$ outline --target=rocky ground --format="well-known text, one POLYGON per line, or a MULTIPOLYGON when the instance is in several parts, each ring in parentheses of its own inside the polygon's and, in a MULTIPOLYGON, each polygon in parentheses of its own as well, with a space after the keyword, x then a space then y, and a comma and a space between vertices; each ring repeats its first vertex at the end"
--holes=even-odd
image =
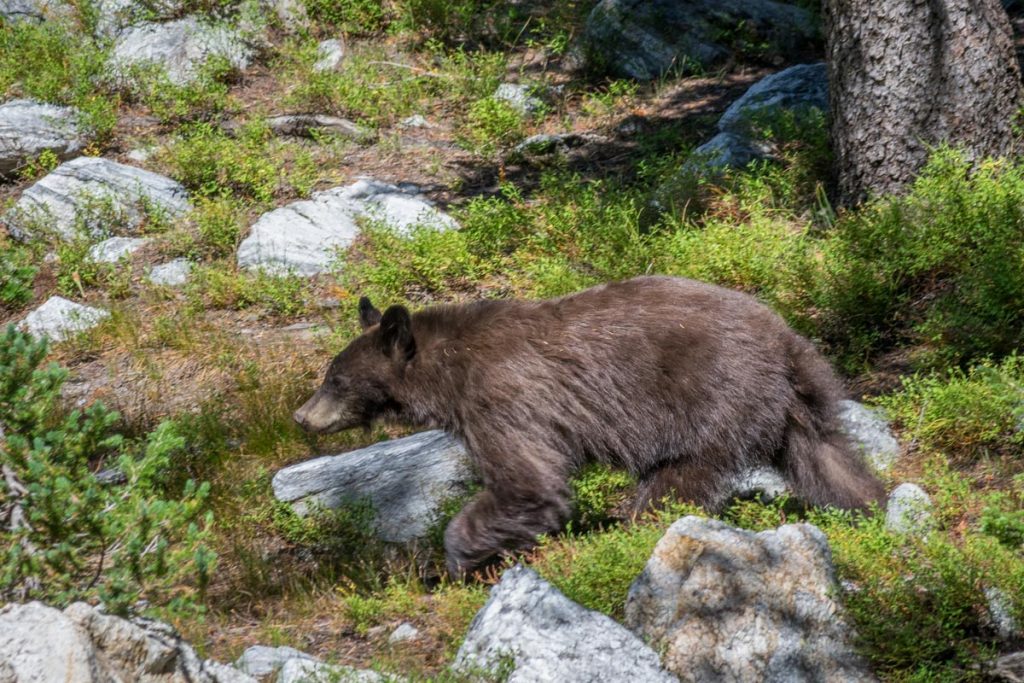
MULTIPOLYGON (((117 410, 125 437, 140 438, 169 419, 188 443, 173 466, 181 478, 209 482, 217 569, 192 611, 142 602, 138 610, 174 623, 114 617, 75 599, 97 602, 95 592, 0 610, 0 681, 45 680, 55 662, 67 662, 79 680, 281 681, 324 680, 953 680, 990 677, 1024 681, 1020 656, 1024 561, 1016 530, 1021 507, 1020 366, 998 345, 967 356, 927 325, 926 306, 955 290, 944 264, 899 280, 925 284, 904 297, 910 304, 860 328, 839 294, 855 290, 838 265, 844 233, 870 212, 837 216, 828 203, 827 86, 815 3, 739 2, 374 3, 19 0, 0 5, 0 320, 52 341, 51 358, 70 369, 61 396, 69 409, 101 402, 117 410), (460 445, 439 432, 412 435, 395 426, 319 439, 298 432, 289 415, 312 392, 328 359, 355 335, 357 297, 418 306, 484 297, 551 296, 650 271, 710 280, 760 296, 831 354, 857 400, 844 404, 844 424, 892 491, 887 511, 861 521, 793 506, 777 473, 754 471, 732 487, 739 502, 718 521, 687 507, 626 519, 629 477, 588 469, 574 482, 578 511, 571 530, 503 569, 454 585, 439 571, 439 529, 477 485, 460 445)), ((118 479, 105 458, 89 467, 118 479)))

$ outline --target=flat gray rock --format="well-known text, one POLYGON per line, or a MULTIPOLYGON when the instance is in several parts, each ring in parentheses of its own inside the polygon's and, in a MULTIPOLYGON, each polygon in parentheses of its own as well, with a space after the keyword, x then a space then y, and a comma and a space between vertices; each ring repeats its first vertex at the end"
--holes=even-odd
POLYGON ((125 86, 130 86, 133 80, 131 71, 136 68, 156 67, 164 71, 172 84, 185 85, 195 79, 201 66, 212 57, 225 58, 234 69, 243 70, 247 67, 252 56, 252 52, 239 32, 226 26, 205 23, 194 17, 186 17, 165 23, 147 23, 129 27, 120 33, 114 45, 110 66, 116 81, 125 86))
POLYGON ((276 473, 272 481, 274 496, 281 501, 291 503, 298 514, 305 514, 313 502, 328 508, 335 508, 354 501, 367 500, 374 506, 376 532, 384 541, 402 543, 423 537, 437 521, 442 504, 453 497, 463 495, 474 478, 467 462, 464 446, 442 431, 428 431, 407 437, 380 443, 341 455, 321 457, 284 468, 276 473))
POLYGON ((847 434, 875 469, 882 472, 887 471, 896 461, 900 453, 900 447, 883 412, 879 409, 868 407, 856 401, 845 400, 840 403, 840 416, 847 434))
POLYGON ((328 72, 337 70, 341 64, 345 56, 344 44, 339 39, 330 39, 319 42, 317 52, 318 60, 313 67, 314 71, 321 72, 328 72))
POLYGON ((80 157, 63 164, 23 192, 13 207, 1 217, 15 238, 24 240, 35 236, 39 227, 66 239, 76 237, 76 224, 96 234, 130 234, 144 221, 148 210, 172 218, 189 211, 191 207, 184 187, 165 176, 97 157, 80 157))
POLYGON ((705 682, 870 681, 874 680, 865 662, 853 651, 852 631, 843 620, 827 537, 817 528, 807 524, 784 525, 775 530, 756 533, 734 528, 716 520, 688 516, 674 523, 659 542, 645 568, 630 588, 626 606, 626 625, 662 654, 664 666, 685 681, 705 682))
POLYGON ((150 241, 150 238, 127 237, 112 237, 95 244, 89 249, 89 255, 92 260, 98 263, 114 263, 138 250, 150 241))
POLYGON ((234 664, 235 668, 246 674, 255 678, 264 683, 271 680, 290 659, 304 659, 312 661, 318 661, 316 657, 290 647, 272 647, 257 645, 247 648, 234 664))
POLYGON ((662 668, 657 654, 628 630, 607 616, 587 609, 571 601, 532 570, 518 565, 504 572, 501 580, 491 591, 488 601, 474 619, 456 657, 455 669, 495 669, 504 657, 512 656, 515 668, 506 680, 510 683, 605 683, 610 681, 655 682, 667 683, 678 680, 662 668))
POLYGON ((77 155, 85 145, 87 139, 85 133, 77 124, 79 113, 73 108, 53 105, 29 100, 17 99, 0 104, 0 175, 6 175, 16 171, 45 151, 53 152, 59 160, 64 161, 77 155))
POLYGON ((183 285, 187 282, 192 270, 193 266, 192 262, 184 258, 178 258, 168 262, 154 266, 150 271, 148 278, 152 284, 173 287, 177 287, 183 285))
POLYGON ((936 525, 933 513, 934 507, 930 498, 926 492, 914 483, 902 483, 891 492, 887 501, 885 526, 888 531, 901 534, 924 535, 933 530, 936 525))
POLYGON ((21 327, 35 337, 44 337, 54 342, 61 342, 79 333, 94 327, 110 315, 107 311, 73 302, 58 296, 52 296, 43 304, 28 314, 21 323, 21 327))
POLYGON ((622 77, 644 80, 656 79, 675 69, 700 70, 724 60, 742 45, 734 42, 738 27, 742 26, 745 39, 753 38, 769 48, 770 52, 783 56, 792 56, 804 51, 817 40, 818 30, 811 13, 795 6, 769 0, 600 0, 587 19, 581 40, 576 50, 590 68, 622 77))
POLYGON ((339 254, 351 244, 360 233, 359 220, 372 220, 387 225, 401 234, 408 234, 414 226, 421 225, 438 229, 457 228, 457 222, 420 195, 419 187, 409 184, 397 186, 369 179, 362 179, 350 185, 316 193, 308 200, 298 201, 265 214, 259 218, 239 247, 237 254, 238 267, 250 270, 262 270, 275 274, 293 273, 302 276, 310 276, 325 272, 337 261, 339 254))
POLYGON ((719 131, 745 135, 751 119, 764 112, 787 110, 816 109, 827 113, 829 106, 829 91, 826 65, 822 63, 796 65, 766 77, 752 86, 723 113, 717 124, 719 131))
POLYGON ((267 119, 267 124, 276 135, 290 136, 309 137, 316 133, 321 133, 358 141, 368 141, 374 136, 372 131, 347 119, 333 116, 318 114, 294 114, 277 116, 267 119))

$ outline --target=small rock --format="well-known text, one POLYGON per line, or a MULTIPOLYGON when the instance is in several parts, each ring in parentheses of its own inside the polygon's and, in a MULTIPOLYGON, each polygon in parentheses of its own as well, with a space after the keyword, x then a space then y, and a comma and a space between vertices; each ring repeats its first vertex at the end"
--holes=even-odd
POLYGON ((505 102, 522 114, 533 114, 543 110, 545 102, 534 94, 536 89, 524 84, 501 83, 492 95, 494 99, 505 102))
POLYGON ((16 171, 45 151, 52 152, 61 161, 74 157, 81 151, 87 141, 85 133, 78 125, 79 112, 73 108, 59 106, 21 99, 17 99, 0 104, 0 177, 16 171))
POLYGON ((13 207, 1 217, 15 239, 24 240, 34 237, 37 228, 45 228, 66 239, 74 239, 79 221, 84 221, 87 229, 97 234, 129 233, 140 226, 146 217, 146 209, 159 212, 166 217, 176 217, 192 209, 185 189, 177 182, 158 174, 96 157, 80 157, 63 164, 24 191, 13 207))
POLYGON ((111 70, 116 81, 126 87, 134 83, 133 70, 142 67, 154 66, 163 70, 170 82, 176 85, 186 85, 196 78, 202 65, 212 57, 224 58, 236 70, 244 70, 248 65, 252 54, 239 32, 225 26, 205 23, 194 17, 186 17, 178 20, 161 23, 146 23, 133 26, 120 33, 114 45, 111 60, 111 70))
POLYGON ((287 136, 310 137, 316 132, 358 141, 369 141, 373 136, 373 132, 347 119, 325 115, 299 114, 277 116, 267 119, 267 124, 276 135, 287 136))
POLYGON ((886 529, 894 533, 922 535, 926 534, 935 528, 936 524, 933 515, 933 504, 927 493, 917 485, 910 483, 903 483, 893 490, 888 499, 885 525, 886 529))
POLYGON ((297 513, 304 515, 313 501, 327 508, 335 508, 352 501, 369 500, 375 511, 375 526, 378 536, 388 542, 403 543, 423 537, 437 520, 442 504, 453 497, 463 495, 473 480, 463 445, 443 432, 430 431, 399 439, 383 442, 341 455, 320 457, 281 469, 271 480, 276 500, 291 503, 297 513))
POLYGON ((688 516, 674 523, 659 542, 645 568, 630 588, 626 605, 626 625, 661 653, 665 667, 686 681, 874 681, 866 664, 854 651, 852 629, 844 622, 827 539, 819 529, 809 524, 793 524, 758 533, 733 528, 717 520, 688 516))
POLYGON ((343 43, 337 39, 329 39, 320 42, 317 49, 318 60, 314 65, 313 70, 319 72, 325 72, 337 70, 344 58, 345 52, 343 43))
POLYGON ((495 669, 504 656, 514 658, 514 670, 506 680, 510 683, 549 681, 563 683, 617 681, 668 682, 678 680, 662 668, 657 654, 624 627, 608 617, 574 603, 530 569, 518 565, 505 571, 500 582, 492 589, 488 601, 474 619, 455 660, 455 669, 495 669))
POLYGON ((138 148, 131 150, 126 154, 126 158, 131 161, 138 163, 144 163, 150 159, 157 151, 156 147, 151 146, 151 147, 138 148))
POLYGON ((411 624, 407 622, 402 622, 391 634, 388 639, 389 644, 396 644, 417 639, 419 636, 419 630, 411 624))
POLYGON ((97 482, 106 486, 116 486, 125 484, 128 480, 124 472, 115 468, 108 468, 100 471, 94 475, 97 482))
POLYGON ((147 238, 123 237, 112 237, 93 245, 89 250, 89 258, 98 263, 114 263, 124 257, 133 253, 151 241, 147 238))
POLYGON ((1021 638, 1022 632, 1019 624, 1013 613, 1013 603, 1009 596, 1001 589, 994 587, 986 587, 983 592, 987 602, 989 616, 997 634, 1004 641, 1013 641, 1021 638))
POLYGON ((769 502, 788 492, 789 488, 787 483, 777 470, 767 467, 760 467, 747 470, 729 484, 730 493, 726 500, 737 498, 741 500, 753 500, 757 498, 764 502, 769 502))
POLYGON ((193 264, 185 258, 178 258, 169 262, 155 266, 150 270, 149 279, 151 283, 158 285, 174 287, 180 286, 186 283, 193 267, 193 264))
POLYGON ((845 400, 840 402, 840 415, 845 430, 852 441, 857 445, 874 469, 884 472, 894 464, 900 453, 900 447, 883 412, 879 409, 868 407, 855 401, 845 400))
POLYGON ((46 302, 26 316, 21 325, 27 332, 36 337, 45 337, 54 342, 61 342, 76 334, 92 328, 110 315, 108 311, 79 304, 57 296, 52 296, 46 302))
POLYGON ((604 142, 605 138, 599 135, 570 133, 563 133, 559 134, 539 134, 528 137, 513 148, 513 154, 524 156, 538 156, 554 154, 566 154, 572 149, 578 148, 590 143, 604 142))
POLYGON ((234 664, 240 671, 263 682, 268 681, 280 670, 287 661, 294 659, 304 659, 312 661, 319 661, 315 657, 291 647, 272 647, 258 645, 247 648, 234 664))
POLYGON ((328 664, 320 661, 305 659, 291 659, 283 663, 275 683, 384 683, 385 679, 381 675, 369 670, 361 670, 345 666, 328 664))
POLYGON ((302 276, 311 276, 327 271, 342 251, 350 245, 360 233, 359 220, 376 220, 394 229, 400 234, 407 234, 415 226, 420 225, 442 230, 458 227, 456 222, 420 195, 418 186, 409 184, 393 185, 370 179, 362 179, 350 185, 316 193, 308 200, 298 201, 265 214, 253 225, 248 236, 239 246, 237 257, 239 268, 281 274, 292 273, 302 276))
POLYGON ((431 127, 426 118, 419 114, 415 114, 404 119, 399 122, 399 126, 403 128, 424 128, 431 127))

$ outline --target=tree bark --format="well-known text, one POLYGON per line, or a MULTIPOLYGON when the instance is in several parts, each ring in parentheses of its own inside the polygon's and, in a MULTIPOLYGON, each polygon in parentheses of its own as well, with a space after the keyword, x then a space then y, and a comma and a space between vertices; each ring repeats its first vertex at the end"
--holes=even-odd
POLYGON ((930 149, 943 142, 962 148, 973 159, 1008 154, 1012 144, 1012 126, 1021 104, 1021 78, 1007 14, 998 0, 823 0, 830 93, 832 146, 835 152, 840 205, 853 205, 871 196, 901 192, 911 181, 926 161, 930 149))

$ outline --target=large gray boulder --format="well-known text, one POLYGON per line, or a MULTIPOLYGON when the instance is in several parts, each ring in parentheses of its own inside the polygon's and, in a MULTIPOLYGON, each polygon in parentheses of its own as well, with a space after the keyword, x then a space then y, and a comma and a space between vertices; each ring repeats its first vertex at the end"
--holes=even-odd
POLYGON ((0 104, 0 175, 6 175, 19 169, 28 161, 33 160, 45 151, 53 152, 60 161, 75 157, 86 144, 86 136, 77 123, 79 114, 75 109, 23 99, 17 99, 0 104))
POLYGON ((94 327, 110 315, 107 311, 73 302, 58 296, 52 296, 43 304, 29 313, 20 325, 24 330, 35 337, 46 338, 54 342, 61 342, 79 333, 94 327))
POLYGON ((0 609, 0 674, 6 674, 5 682, 22 683, 109 683, 115 681, 131 681, 139 683, 257 683, 254 679, 233 668, 209 660, 205 661, 166 624, 146 619, 128 620, 105 614, 84 603, 76 603, 61 611, 38 602, 23 604, 10 604, 0 609))
POLYGON ((362 179, 353 184, 316 193, 308 200, 298 201, 265 214, 253 225, 248 236, 239 246, 237 257, 239 268, 251 270, 262 270, 276 274, 293 273, 302 276, 311 276, 327 271, 337 259, 340 251, 348 247, 360 233, 360 220, 377 221, 394 229, 401 234, 407 234, 414 226, 423 225, 438 229, 457 228, 456 222, 423 197, 418 187, 411 184, 393 185, 370 179, 362 179))
POLYGON ((24 191, 18 201, 1 218, 16 239, 28 239, 43 231, 68 239, 76 237, 76 228, 83 228, 95 234, 129 234, 137 229, 149 215, 156 212, 169 219, 191 210, 186 190, 178 183, 161 175, 101 158, 81 157, 63 164, 24 191))
POLYGON ((695 164, 712 169, 731 167, 742 168, 755 159, 771 158, 774 152, 771 142, 754 136, 750 125, 760 116, 783 111, 807 111, 813 109, 828 112, 828 81, 825 63, 793 66, 764 78, 752 86, 723 113, 716 125, 719 133, 694 151, 694 162, 688 166, 692 169, 695 164))
POLYGON ((621 625, 605 615, 587 609, 571 601, 530 569, 517 565, 504 573, 500 582, 492 590, 487 602, 474 619, 456 657, 455 668, 464 670, 495 669, 505 657, 512 657, 514 669, 506 680, 510 683, 532 683, 542 681, 565 683, 603 683, 609 681, 627 681, 639 683, 677 681, 676 677, 664 670, 655 651, 621 625))
POLYGON ((630 589, 626 606, 626 624, 661 654, 665 667, 687 681, 870 681, 874 678, 852 647, 852 633, 842 617, 830 551, 825 534, 808 524, 785 525, 776 530, 755 533, 730 527, 720 521, 689 516, 674 523, 659 542, 645 568, 630 589))
POLYGON ((115 79, 123 86, 130 87, 133 81, 132 73, 134 69, 156 68, 163 71, 171 83, 183 86, 194 80, 204 62, 214 57, 225 59, 235 69, 244 70, 252 59, 252 52, 240 32, 227 26, 206 23, 194 17, 186 17, 165 23, 146 23, 127 28, 119 34, 114 45, 110 66, 115 79))
POLYGON ((822 63, 796 65, 766 77, 752 86, 723 113, 716 125, 721 132, 745 133, 750 122, 760 114, 785 110, 794 111, 814 109, 826 112, 829 106, 829 91, 826 65, 822 63))
POLYGON ((700 70, 715 65, 754 41, 763 45, 774 55, 791 56, 799 54, 816 42, 818 29, 810 12, 792 5, 770 0, 601 0, 588 17, 579 48, 589 68, 618 76, 643 80, 655 79, 674 69, 700 70))
POLYGON ((321 457, 284 468, 273 477, 272 486, 277 500, 291 503, 298 514, 306 514, 312 504, 332 509, 356 501, 369 501, 375 510, 375 529, 380 538, 388 542, 403 543, 425 536, 436 522, 445 501, 464 494, 474 480, 463 445, 443 432, 429 431, 400 439, 380 443, 341 455, 321 457))

